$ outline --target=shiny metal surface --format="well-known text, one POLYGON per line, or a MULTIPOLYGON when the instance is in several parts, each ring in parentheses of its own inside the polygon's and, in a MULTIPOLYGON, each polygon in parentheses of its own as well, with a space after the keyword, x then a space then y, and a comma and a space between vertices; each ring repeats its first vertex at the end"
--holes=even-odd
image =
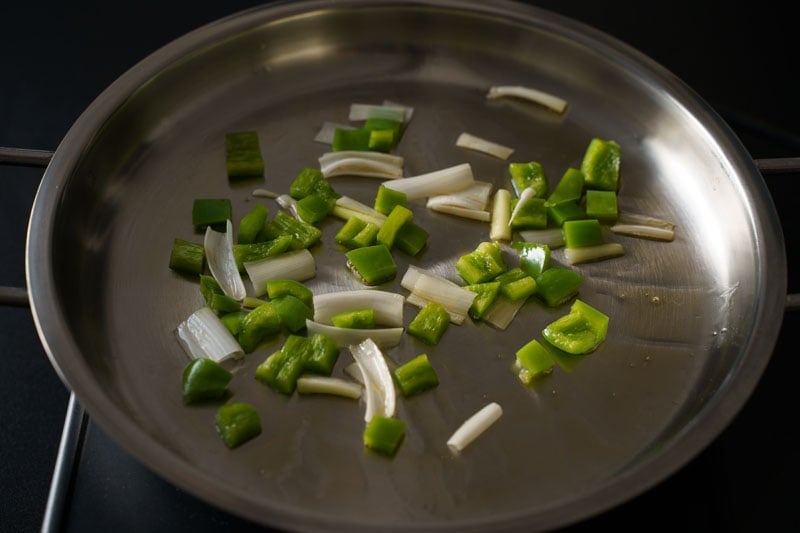
MULTIPOLYGON (((742 407, 767 363, 780 326, 786 297, 786 268, 781 229, 756 165, 715 112, 668 72, 630 48, 579 23, 536 9, 507 2, 311 2, 259 8, 203 27, 151 55, 109 87, 78 120, 56 152, 46 172, 32 212, 28 241, 27 272, 33 312, 43 343, 56 369, 94 419, 137 458, 168 480, 215 505, 264 524, 297 530, 540 530, 568 524, 618 504, 664 479, 706 446, 742 407), (280 338, 239 364, 231 386, 235 398, 258 406, 265 433, 238 450, 227 450, 214 432, 212 407, 187 408, 180 402, 180 376, 187 359, 174 337, 174 327, 202 303, 196 285, 166 268, 173 237, 201 239, 190 224, 191 204, 196 197, 230 197, 238 218, 252 205, 251 191, 260 186, 281 192, 304 166, 314 166, 326 147, 312 140, 323 121, 346 121, 349 103, 388 100, 413 106, 416 112, 398 148, 409 176, 468 161, 479 179, 506 184, 505 163, 453 146, 462 130, 514 147, 514 161, 540 160, 552 184, 579 161, 591 136, 615 139, 623 149, 621 208, 676 221, 677 240, 663 243, 609 236, 626 247, 623 258, 576 267, 587 279, 579 297, 611 315, 609 337, 602 347, 567 371, 561 367, 534 389, 523 388, 511 370, 515 351, 563 311, 528 304, 505 333, 475 323, 451 328, 435 348, 407 339, 386 354, 397 363, 427 351, 442 381, 437 390, 400 402, 398 416, 409 423, 405 442, 393 461, 363 451, 363 406, 343 399, 277 395, 252 379, 255 366, 280 345, 280 338), (224 132, 257 129, 267 167, 264 180, 229 182, 224 172, 224 132), (504 418, 458 457, 449 453, 444 441, 464 419, 491 400, 504 406, 504 418), (530 85, 566 98, 570 109, 561 117, 521 102, 485 100, 489 85, 530 85)), ((454 278, 452 263, 489 236, 487 225, 432 213, 416 202, 415 219, 432 234, 428 250, 415 260, 396 253, 400 274, 412 263, 454 278)), ((314 250, 319 275, 308 284, 316 293, 357 287, 332 239, 340 221, 323 222, 324 242, 314 250)), ((379 180, 336 178, 335 190, 371 204, 379 180)), ((344 350, 335 373, 339 375, 351 356, 344 350)), ((402 292, 397 279, 385 287, 402 292)), ((406 324, 416 309, 406 306, 406 324)))

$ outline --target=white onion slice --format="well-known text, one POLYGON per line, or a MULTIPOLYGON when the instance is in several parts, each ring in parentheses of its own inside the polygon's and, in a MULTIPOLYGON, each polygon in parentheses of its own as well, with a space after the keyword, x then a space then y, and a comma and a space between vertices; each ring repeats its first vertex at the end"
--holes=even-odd
POLYGON ((193 359, 202 358, 208 358, 218 362, 231 358, 240 358, 244 356, 242 348, 214 311, 205 305, 193 313, 183 322, 177 326, 176 333, 180 344, 186 353, 193 359))
POLYGON ((280 207, 287 211, 295 218, 300 218, 297 209, 297 201, 288 194, 280 194, 275 198, 276 202, 280 205, 280 207))
POLYGON ((373 219, 377 219, 384 222, 387 216, 383 214, 371 207, 350 197, 344 195, 336 200, 336 206, 352 210, 367 216, 373 219))
POLYGON ((319 294, 314 296, 314 321, 319 323, 330 324, 331 318, 340 313, 369 308, 373 310, 376 324, 391 327, 403 327, 403 309, 405 301, 403 295, 388 291, 365 289, 344 291, 319 294))
POLYGON ((491 214, 490 237, 493 241, 502 240, 507 241, 511 239, 512 233, 509 222, 511 213, 510 207, 511 199, 511 193, 506 189, 498 189, 495 194, 491 214))
POLYGON ((374 118, 393 120, 400 122, 405 122, 407 108, 402 106, 382 105, 356 103, 352 103, 350 107, 349 120, 354 121, 361 121, 374 118))
POLYGON ((318 333, 323 334, 333 339, 340 348, 353 344, 362 342, 366 339, 371 338, 380 348, 390 348, 398 345, 401 341, 404 328, 400 327, 377 328, 371 329, 342 328, 313 321, 306 319, 306 326, 308 334, 311 335, 318 333))
POLYGON ((488 211, 472 209, 449 205, 435 205, 430 207, 431 210, 437 212, 457 216, 464 218, 485 222, 489 222, 491 219, 491 213, 488 211))
POLYGON ((364 419, 368 422, 376 415, 393 417, 396 406, 396 394, 393 380, 384 356, 377 344, 372 339, 368 338, 359 343, 350 345, 349 349, 360 369, 365 382, 365 393, 367 402, 364 419))
POLYGON ((620 256, 624 254, 624 249, 622 245, 618 243, 606 243, 597 245, 572 248, 564 248, 564 254, 567 261, 572 265, 607 259, 620 256))
POLYGON ((252 190, 251 195, 255 197, 274 199, 277 199, 280 195, 277 193, 264 188, 259 188, 252 190))
MULTIPOLYGON (((414 293, 410 293, 406 298, 406 301, 410 304, 422 309, 428 302, 433 301, 414 293)), ((450 318, 450 322, 456 325, 461 325, 466 319, 467 314, 459 313, 451 309, 449 310, 446 309, 450 318)))
POLYGON ((271 279, 289 279, 297 281, 303 281, 313 278, 316 274, 316 266, 312 254, 306 249, 301 249, 254 261, 245 262, 244 267, 253 286, 256 297, 267 293, 267 282, 271 279))
POLYGON ((487 140, 465 132, 462 132, 456 140, 456 146, 487 154, 506 161, 514 151, 514 149, 492 141, 487 140))
POLYGON ((516 316, 518 312, 528 299, 521 299, 516 301, 512 301, 500 294, 482 318, 483 321, 501 330, 505 330, 510 324, 516 316))
POLYGON ((495 402, 491 402, 478 411, 465 421, 452 435, 447 442, 448 447, 455 453, 459 453, 497 421, 502 415, 503 411, 499 404, 495 402))
POLYGON ((326 178, 348 175, 353 176, 369 177, 391 179, 397 179, 402 177, 403 157, 379 152, 359 151, 340 151, 326 153, 318 159, 321 171, 326 178))
POLYGON ((535 230, 522 230, 518 232, 524 241, 529 242, 546 245, 552 249, 564 246, 564 240, 562 228, 547 228, 549 229, 535 230))
POLYGON ((247 295, 243 280, 236 264, 233 253, 233 230, 230 218, 226 222, 226 232, 217 232, 209 226, 206 230, 204 241, 204 245, 207 263, 211 273, 226 295, 236 300, 240 301, 247 295))
POLYGON ((410 200, 459 191, 471 186, 475 182, 471 166, 468 162, 428 173, 387 182, 384 186, 393 190, 405 193, 408 200, 410 200))
POLYGON ((329 122, 325 121, 322 125, 315 136, 313 141, 329 145, 333 143, 336 129, 348 130, 357 129, 353 126, 339 123, 329 122))
POLYGON ((473 184, 459 191, 448 194, 437 195, 429 197, 426 204, 428 208, 444 205, 476 210, 485 210, 488 204, 493 184, 489 182, 481 181, 475 181, 473 184))
POLYGON ((675 236, 675 224, 668 221, 655 218, 643 215, 633 214, 621 214, 610 228, 612 232, 624 235, 647 238, 657 240, 669 242, 674 240, 675 236))
POLYGON ((451 281, 417 267, 411 264, 401 280, 401 286, 411 293, 407 298, 407 302, 417 305, 421 302, 418 298, 428 301, 433 301, 443 306, 451 315, 451 322, 459 324, 458 319, 466 315, 477 294, 462 287, 451 281))
POLYGON ((335 205, 331 213, 338 218, 346 221, 353 217, 356 217, 366 222, 372 223, 379 227, 381 227, 385 221, 385 217, 383 214, 381 218, 375 217, 362 211, 359 211, 338 205, 335 205))
POLYGON ((487 99, 496 99, 504 97, 514 97, 530 101, 544 106, 558 113, 563 113, 567 106, 567 101, 561 98, 534 88, 519 86, 492 86, 487 93, 487 99))
POLYGON ((303 375, 297 379, 297 392, 304 394, 330 394, 355 399, 359 399, 362 394, 362 387, 360 384, 345 380, 340 378, 327 376, 303 375))

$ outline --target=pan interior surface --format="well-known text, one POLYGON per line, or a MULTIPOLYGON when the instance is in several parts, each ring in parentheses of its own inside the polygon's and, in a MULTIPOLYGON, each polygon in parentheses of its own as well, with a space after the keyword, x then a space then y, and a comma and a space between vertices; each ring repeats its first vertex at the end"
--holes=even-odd
MULTIPOLYGON (((32 215, 29 274, 36 323, 55 366, 89 412, 111 435, 157 473, 213 504, 262 523, 295 529, 390 529, 551 528, 592 515, 647 489, 684 464, 721 430, 747 398, 769 356, 781 320, 785 270, 780 230, 764 187, 745 151, 712 111, 668 72, 618 42, 573 22, 535 9, 501 2, 491 7, 469 2, 422 4, 313 2, 282 5, 241 14, 195 31, 142 62, 106 91, 78 121, 48 168, 32 215), (624 245, 623 257, 572 267, 586 278, 579 297, 611 316, 607 341, 595 352, 559 367, 532 387, 521 385, 512 369, 516 351, 569 309, 527 303, 505 332, 472 322, 450 327, 438 345, 428 347, 408 337, 385 354, 397 365, 426 352, 439 375, 440 386, 416 397, 399 399, 397 416, 408 423, 405 441, 392 460, 367 452, 363 445, 363 404, 339 398, 278 394, 253 379, 255 367, 282 345, 281 336, 233 365, 232 398, 256 405, 265 428, 259 437, 234 451, 224 447, 214 428, 215 405, 188 407, 181 401, 180 378, 188 359, 176 340, 174 328, 204 303, 196 283, 167 267, 173 238, 203 242, 190 220, 195 198, 230 198, 236 223, 259 200, 250 195, 258 187, 286 193, 293 178, 330 148, 313 139, 324 122, 347 123, 350 103, 382 103, 385 99, 415 108, 396 152, 404 157, 404 175, 411 176, 470 162, 476 178, 509 189, 507 162, 454 146, 459 133, 468 132, 514 148, 513 162, 540 161, 553 188, 567 168, 578 167, 592 137, 616 140, 623 152, 619 209, 676 222, 676 240, 666 243, 608 234, 607 239, 624 245), (225 132, 256 130, 266 165, 264 178, 229 181, 225 168, 225 132), (491 400, 503 406, 503 418, 461 454, 452 454, 444 443, 461 422, 491 400), (526 85, 560 96, 570 104, 563 115, 514 99, 488 100, 485 93, 494 85, 526 85)), ((406 294, 398 282, 410 264, 430 269, 457 282, 454 261, 490 237, 488 224, 431 212, 419 201, 411 203, 415 222, 431 231, 427 249, 417 258, 395 253, 399 277, 380 288, 406 294)), ((332 238, 343 222, 332 217, 321 224, 323 243, 312 249, 318 275, 307 283, 315 294, 363 287, 346 271, 344 255, 332 238)), ((336 191, 371 206, 381 180, 343 177, 330 179, 336 191)), ((333 375, 342 376, 351 356, 345 348, 333 375)), ((562 250, 553 250, 553 261, 566 265, 562 250)), ((406 326, 417 311, 405 305, 406 326)), ((279 206, 264 200, 273 215, 279 206)))

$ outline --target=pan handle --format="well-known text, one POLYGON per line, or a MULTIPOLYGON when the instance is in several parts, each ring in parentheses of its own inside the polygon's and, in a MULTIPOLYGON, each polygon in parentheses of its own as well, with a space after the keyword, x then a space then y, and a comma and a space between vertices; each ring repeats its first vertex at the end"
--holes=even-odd
MULTIPOLYGON (((785 158, 756 159, 755 163, 762 175, 787 174, 793 174, 800 173, 800 157, 789 157, 785 158)), ((787 295, 785 306, 785 311, 791 311, 800 310, 800 294, 796 293, 791 293, 787 295)))

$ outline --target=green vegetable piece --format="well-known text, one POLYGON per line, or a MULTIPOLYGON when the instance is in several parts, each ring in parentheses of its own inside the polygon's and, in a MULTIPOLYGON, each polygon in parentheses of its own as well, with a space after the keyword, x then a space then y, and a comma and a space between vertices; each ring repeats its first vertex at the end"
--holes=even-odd
POLYGON ((331 323, 336 327, 356 329, 374 329, 376 326, 374 309, 366 308, 368 309, 362 309, 344 312, 331 317, 331 323))
POLYGON ((201 294, 206 302, 208 302, 214 294, 224 294, 224 292, 219 284, 213 276, 202 274, 199 277, 199 287, 201 294))
POLYGON ((192 223, 198 229, 204 230, 209 226, 218 231, 225 231, 226 221, 232 218, 232 205, 230 199, 204 198, 194 200, 192 212, 192 223))
POLYGON ((384 245, 390 249, 393 247, 397 234, 404 225, 412 220, 413 216, 413 212, 409 209, 401 205, 396 205, 389 214, 383 224, 380 228, 376 237, 376 242, 384 245))
POLYGON ((257 436, 261 434, 262 429, 258 413, 252 405, 242 402, 223 405, 217 411, 215 417, 216 427, 218 432, 226 445, 232 449, 237 447, 257 436))
POLYGON ((389 248, 382 244, 378 244, 370 246, 358 248, 349 251, 345 254, 347 259, 347 266, 353 273, 357 275, 362 283, 371 286, 377 285, 395 279, 397 268, 389 248))
MULTIPOLYGON (((545 205, 545 200, 541 198, 529 198, 517 212, 511 222, 511 228, 516 230, 535 229, 546 229, 548 222, 547 208, 545 205)), ((515 208, 519 200, 517 199, 512 199, 511 206, 512 213, 515 208)))
POLYGON ((254 351, 260 343, 273 335, 279 333, 281 329, 282 321, 276 310, 273 302, 269 302, 255 308, 250 311, 242 318, 241 329, 237 339, 242 348, 245 353, 250 353, 254 351))
POLYGON ((182 375, 182 390, 183 400, 187 403, 195 403, 205 401, 221 399, 227 394, 227 387, 233 376, 231 372, 218 363, 209 358, 199 358, 193 360, 186 366, 182 375))
POLYGON ((608 316, 577 298, 573 303, 568 314, 547 325, 542 332, 543 337, 554 346, 563 351, 575 355, 586 354, 592 352, 605 340, 609 321, 608 316))
POLYGON ((335 198, 318 193, 314 193, 303 198, 297 201, 296 205, 297 213, 304 222, 311 224, 315 224, 325 219, 333 210, 336 204, 335 198))
POLYGON ((585 196, 585 202, 586 216, 589 218, 595 218, 603 222, 612 222, 616 220, 618 216, 618 210, 617 195, 615 191, 592 190, 587 190, 585 196))
POLYGON ((455 266, 456 269, 467 284, 474 284, 481 283, 492 280, 498 275, 506 271, 507 267, 502 257, 500 246, 497 242, 481 242, 475 250, 460 257, 455 266))
POLYGON ((309 248, 318 243, 322 236, 322 231, 318 228, 306 222, 297 219, 279 210, 271 221, 282 235, 291 235, 294 239, 291 246, 292 249, 296 249, 309 248))
POLYGON ((537 198, 545 198, 548 191, 548 184, 543 167, 540 163, 532 161, 525 163, 510 163, 508 167, 509 173, 511 177, 511 183, 517 197, 520 197, 525 188, 531 188, 535 191, 533 195, 537 198))
POLYGON ((568 168, 565 172, 553 191, 548 197, 546 201, 547 206, 552 206, 571 201, 577 202, 581 199, 584 187, 585 177, 582 171, 574 168, 568 168))
POLYGON ((378 226, 370 222, 365 221, 354 216, 349 218, 337 233, 334 238, 336 242, 350 249, 358 248, 375 244, 375 240, 379 230, 378 226))
POLYGON ((617 191, 619 184, 619 175, 621 156, 620 146, 615 141, 593 138, 589 144, 582 160, 581 169, 585 177, 586 188, 609 191, 617 191))
POLYGON ((242 244, 250 244, 256 242, 261 231, 262 231, 268 216, 268 208, 262 204, 257 203, 240 221, 237 234, 237 243, 242 244))
POLYGON ((600 244, 604 243, 601 225, 597 219, 585 219, 583 220, 573 220, 564 222, 562 229, 566 248, 575 248, 600 244))
POLYGON ((468 311, 469 316, 475 320, 481 319, 496 300, 500 290, 500 281, 491 281, 482 283, 467 285, 463 286, 463 288, 477 294, 468 311))
POLYGON ((313 309, 305 304, 298 298, 290 294, 287 294, 278 298, 271 300, 281 321, 291 333, 296 333, 306 328, 306 319, 313 319, 314 314, 313 309))
POLYGON ((564 303, 577 294, 584 281, 583 276, 571 269, 558 266, 554 266, 544 271, 536 277, 537 287, 536 296, 545 303, 548 307, 556 307, 564 303))
POLYGON ((308 338, 294 335, 289 335, 283 347, 266 358, 255 370, 255 379, 286 395, 291 395, 296 388, 297 379, 302 375, 308 347, 308 338))
POLYGON ((429 237, 429 233, 425 229, 410 220, 399 229, 395 237, 394 246, 401 251, 409 255, 414 256, 418 255, 424 248, 429 237))
POLYGON ((387 129, 380 130, 378 129, 370 130, 370 133, 368 143, 368 150, 373 151, 382 152, 386 153, 390 152, 395 143, 395 134, 393 130, 387 129))
POLYGON ((369 150, 370 130, 363 128, 352 129, 336 128, 334 133, 334 137, 331 146, 331 151, 344 151, 348 150, 365 151, 369 150))
POLYGON ((205 250, 203 244, 194 243, 175 237, 170 255, 169 264, 169 268, 177 272, 185 274, 200 274, 204 271, 205 261, 205 250))
POLYGON ((233 244, 233 254, 235 262, 240 273, 245 273, 244 263, 261 260, 269 257, 273 257, 290 250, 294 242, 294 238, 290 235, 279 235, 273 239, 247 244, 233 244))
POLYGON ((276 299, 287 295, 291 295, 297 298, 304 304, 313 310, 313 292, 305 285, 298 281, 290 279, 271 279, 267 281, 267 294, 270 299, 276 299))
POLYGON ((395 380, 403 395, 407 397, 414 395, 439 385, 439 380, 435 370, 430 363, 427 354, 422 353, 406 363, 396 368, 393 373, 395 380))
POLYGON ((554 366, 554 361, 547 348, 542 344, 538 340, 534 339, 519 349, 516 353, 516 360, 518 367, 518 377, 524 384, 529 385, 533 382, 535 378, 551 372, 554 366))
POLYGON ((397 120, 375 117, 377 118, 368 118, 365 122, 363 127, 369 131, 382 130, 388 130, 392 132, 393 141, 393 145, 396 145, 401 136, 403 123, 397 120))
POLYGON ((240 302, 226 295, 216 280, 212 276, 200 274, 200 284, 199 282, 200 291, 204 298, 206 305, 213 310, 218 312, 225 313, 239 311, 241 307, 240 302))
POLYGON ((562 227, 564 222, 572 220, 578 220, 586 218, 586 214, 584 211, 576 201, 566 201, 557 205, 547 207, 548 217, 555 226, 562 227))
POLYGON ((375 210, 385 215, 389 215, 394 207, 399 205, 405 207, 407 204, 407 195, 401 191, 396 191, 382 185, 378 189, 373 206, 375 210))
MULTIPOLYGON (((279 384, 277 380, 278 373, 288 358, 288 353, 281 349, 269 355, 261 364, 260 362, 255 371, 255 378, 260 382, 274 389, 279 390, 279 384)), ((290 387, 289 394, 295 389, 290 387)))
POLYGON ((220 319, 223 324, 234 337, 238 337, 241 330, 242 321, 243 317, 249 312, 244 310, 238 310, 220 315, 220 319))
POLYGON ((440 340, 449 325, 450 319, 450 315, 440 304, 433 302, 429 302, 423 306, 415 317, 409 324, 407 329, 408 333, 425 342, 432 345, 436 345, 440 340))
POLYGON ((536 292, 536 281, 519 267, 517 267, 506 272, 496 277, 494 280, 500 283, 499 293, 514 302, 527 298, 536 292))
POLYGON ((405 435, 406 423, 401 420, 380 415, 375 415, 366 425, 363 435, 363 440, 366 447, 382 454, 389 456, 395 455, 405 435))
POLYGON ((263 176, 264 172, 264 162, 261 153, 257 132, 253 131, 227 133, 225 136, 226 148, 226 163, 227 173, 230 178, 252 177, 263 176))
POLYGON ((549 267, 550 263, 551 250, 548 245, 521 241, 520 241, 511 242, 511 246, 518 252, 520 260, 520 268, 527 274, 535 279, 545 270, 549 267))
POLYGON ((332 191, 331 187, 321 170, 310 167, 306 167, 297 175, 290 185, 289 193, 292 198, 299 200, 313 194, 325 189, 332 191))
POLYGON ((323 334, 314 334, 309 339, 310 348, 305 357, 304 362, 304 369, 311 372, 330 376, 333 372, 334 367, 340 354, 340 350, 335 340, 323 334))

